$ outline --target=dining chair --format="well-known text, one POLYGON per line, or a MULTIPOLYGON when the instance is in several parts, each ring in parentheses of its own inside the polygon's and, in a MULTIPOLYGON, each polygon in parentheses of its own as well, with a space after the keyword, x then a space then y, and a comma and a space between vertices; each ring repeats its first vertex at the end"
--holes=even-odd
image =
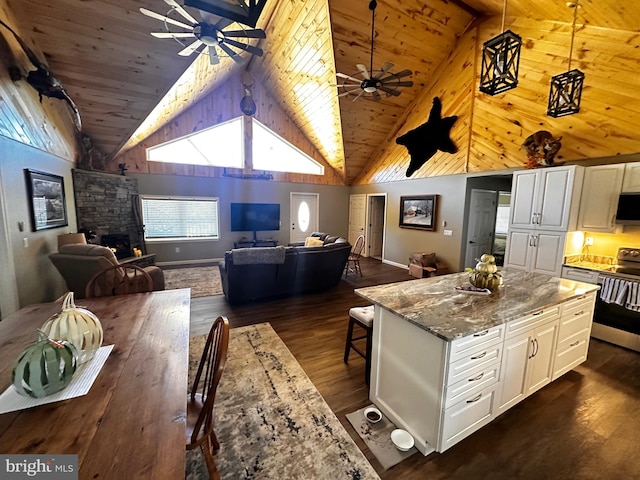
POLYGON ((90 298, 147 292, 153 291, 153 281, 150 275, 143 269, 137 266, 128 264, 120 264, 111 266, 95 274, 89 281, 85 289, 85 297, 90 298))
POLYGON ((349 254, 345 268, 345 276, 347 276, 349 271, 353 271, 360 274, 362 276, 360 265, 360 259, 361 255, 364 245, 364 235, 359 235, 350 254, 349 254), (351 269, 350 264, 353 264, 353 270, 351 269))
POLYGON ((219 316, 214 322, 208 335, 187 404, 186 449, 190 450, 200 447, 204 457, 210 477, 215 480, 219 480, 220 477, 212 454, 219 449, 219 444, 213 429, 213 410, 216 390, 225 366, 228 348, 229 336, 229 323, 227 317, 219 316))

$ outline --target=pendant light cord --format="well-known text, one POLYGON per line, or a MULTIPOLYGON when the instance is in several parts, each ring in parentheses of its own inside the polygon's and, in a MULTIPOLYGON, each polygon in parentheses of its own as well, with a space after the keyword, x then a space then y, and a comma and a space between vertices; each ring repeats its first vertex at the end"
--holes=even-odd
POLYGON ((376 0, 371 0, 369 4, 369 8, 370 8, 372 12, 372 16, 371 41, 371 46, 370 65, 369 74, 373 77, 373 61, 374 43, 374 39, 375 31, 374 27, 375 23, 375 9, 377 5, 376 0))
POLYGON ((576 1, 574 5, 574 15, 573 19, 572 30, 570 46, 570 52, 568 64, 568 71, 571 71, 572 52, 574 43, 575 29, 577 14, 578 9, 579 5, 579 0, 576 0, 576 1))
POLYGON ((507 4, 507 0, 504 0, 503 10, 502 23, 501 28, 501 32, 504 33, 505 23, 506 10, 507 4))

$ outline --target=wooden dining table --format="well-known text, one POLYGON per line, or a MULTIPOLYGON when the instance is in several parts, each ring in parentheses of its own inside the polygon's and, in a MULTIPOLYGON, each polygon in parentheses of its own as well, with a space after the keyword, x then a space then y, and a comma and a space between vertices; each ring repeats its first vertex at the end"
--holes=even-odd
MULTIPOLYGON (((104 333, 104 345, 114 344, 113 349, 87 395, 0 415, 0 454, 78 454, 79 479, 171 479, 184 478, 185 460, 185 424, 187 389, 190 309, 190 289, 179 289, 129 295, 78 300, 77 305, 88 309, 100 318, 104 333)), ((0 321, 0 393, 10 386, 13 363, 26 346, 36 339, 36 330, 49 318, 61 310, 61 301, 27 306, 0 321)))

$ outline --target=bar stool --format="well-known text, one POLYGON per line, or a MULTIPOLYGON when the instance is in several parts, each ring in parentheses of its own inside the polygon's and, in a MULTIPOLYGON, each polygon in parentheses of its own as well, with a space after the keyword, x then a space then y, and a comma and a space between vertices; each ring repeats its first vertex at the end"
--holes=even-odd
POLYGON ((374 312, 374 305, 363 307, 354 307, 349 310, 349 323, 346 341, 344 357, 344 362, 347 364, 351 348, 365 359, 365 381, 368 386, 370 382, 371 360, 372 336, 374 312), (365 331, 365 334, 357 337, 353 337, 353 332, 355 324, 365 331), (366 339, 366 348, 365 352, 355 345, 355 341, 366 339))

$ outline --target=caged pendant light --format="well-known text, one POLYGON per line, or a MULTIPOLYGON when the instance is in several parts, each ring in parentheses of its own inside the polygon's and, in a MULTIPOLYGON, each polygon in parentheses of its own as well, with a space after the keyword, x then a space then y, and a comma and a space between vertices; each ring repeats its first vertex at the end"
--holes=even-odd
POLYGON ((579 0, 574 3, 567 3, 569 7, 574 8, 574 12, 568 66, 568 71, 564 73, 552 77, 550 87, 547 115, 554 117, 559 117, 578 113, 580 109, 581 95, 585 76, 584 73, 577 69, 571 70, 571 64, 577 14, 579 6, 579 0))
POLYGON ((518 74, 520 54, 520 50, 522 43, 521 37, 510 30, 504 31, 505 19, 507 0, 504 0, 501 34, 485 42, 483 46, 481 76, 479 90, 490 95, 495 95, 516 87, 518 83, 518 74))

